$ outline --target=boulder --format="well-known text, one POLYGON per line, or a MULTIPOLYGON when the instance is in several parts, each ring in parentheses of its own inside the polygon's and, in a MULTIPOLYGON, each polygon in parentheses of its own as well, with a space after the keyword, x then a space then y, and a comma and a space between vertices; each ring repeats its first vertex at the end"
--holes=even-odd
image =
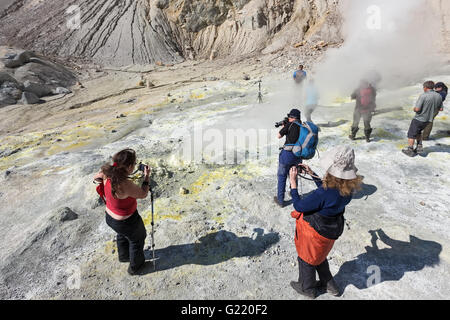
POLYGON ((58 88, 53 89, 51 93, 55 95, 64 94, 70 94, 72 91, 66 88, 62 87, 56 87, 58 88))
POLYGON ((37 95, 33 94, 35 93, 27 92, 26 91, 22 93, 22 97, 19 103, 22 104, 28 105, 29 104, 36 104, 40 103, 40 99, 37 95))
POLYGON ((17 100, 14 99, 14 98, 7 94, 4 94, 0 93, 0 108, 3 107, 10 105, 16 104, 17 100))
POLYGON ((0 59, 3 64, 8 68, 16 68, 22 66, 27 63, 30 62, 30 59, 35 56, 34 52, 30 51, 20 51, 16 53, 12 52, 7 54, 2 58, 0 59))
POLYGON ((69 71, 61 66, 57 66, 49 62, 44 63, 40 63, 36 61, 27 64, 16 69, 14 75, 17 81, 24 83, 27 81, 38 84, 46 85, 50 87, 50 93, 52 88, 62 87, 66 88, 71 86, 76 83, 76 79, 74 75, 69 71))
POLYGON ((76 220, 78 217, 78 215, 69 208, 68 207, 64 207, 57 210, 57 216, 61 222, 71 221, 72 220, 76 220))
POLYGON ((5 95, 7 95, 16 100, 22 99, 21 98, 22 94, 22 90, 12 86, 4 86, 0 87, 0 94, 5 95))
POLYGON ((52 88, 49 86, 45 84, 38 83, 32 82, 28 80, 24 82, 24 91, 27 92, 32 93, 38 97, 43 97, 52 94, 52 88))
POLYGON ((10 83, 14 83, 16 87, 19 87, 20 85, 16 79, 13 76, 6 72, 0 72, 0 86, 4 84, 5 82, 10 83))

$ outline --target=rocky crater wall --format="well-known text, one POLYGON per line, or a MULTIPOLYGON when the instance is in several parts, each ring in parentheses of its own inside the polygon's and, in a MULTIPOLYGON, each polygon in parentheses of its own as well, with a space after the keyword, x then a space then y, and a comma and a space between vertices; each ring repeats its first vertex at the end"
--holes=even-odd
POLYGON ((0 44, 11 45, 37 51, 46 55, 53 55, 86 59, 102 65, 124 66, 134 64, 175 63, 188 59, 204 59, 229 56, 237 57, 262 51, 277 51, 302 41, 306 38, 316 36, 326 41, 340 41, 339 24, 336 20, 338 1, 326 0, 154 0, 70 0, 63 3, 56 0, 39 1, 29 0, 16 0, 0 9, 0 44), (79 9, 66 12, 72 5, 79 9), (79 12, 79 28, 73 29, 76 25, 79 12))

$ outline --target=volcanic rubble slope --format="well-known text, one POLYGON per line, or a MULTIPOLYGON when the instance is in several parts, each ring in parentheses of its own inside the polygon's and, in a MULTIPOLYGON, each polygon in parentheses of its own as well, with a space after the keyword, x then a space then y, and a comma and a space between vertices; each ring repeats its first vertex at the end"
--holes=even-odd
POLYGON ((341 42, 339 17, 336 1, 326 0, 296 1, 288 0, 242 0, 236 1, 214 0, 156 0, 148 1, 72 0, 61 3, 55 0, 43 1, 17 0, 0 14, 0 44, 15 45, 46 54, 81 60, 89 60, 104 66, 125 66, 133 64, 176 63, 186 60, 233 56, 239 58, 243 55, 258 52, 264 49, 266 53, 278 51, 307 39, 317 43, 317 39, 330 43, 341 42), (71 10, 74 5, 79 8, 80 18, 78 23, 77 10, 71 10))
MULTIPOLYGON (((178 153, 190 136, 177 128, 192 128, 194 122, 200 122, 205 130, 224 127, 238 128, 244 119, 263 114, 262 127, 268 129, 272 127, 272 115, 286 113, 270 103, 255 105, 256 90, 246 97, 241 91, 250 89, 245 82, 218 81, 209 92, 200 87, 192 91, 182 87, 172 92, 183 110, 173 102, 158 110, 143 109, 140 116, 127 121, 141 124, 119 139, 109 136, 99 144, 38 158, 29 158, 27 163, 2 173, 0 195, 4 203, 10 203, 10 209, 2 211, 2 269, 1 296, 6 298, 179 299, 299 299, 288 283, 297 277, 296 254, 293 242, 294 222, 290 217, 291 207, 280 210, 272 201, 276 188, 277 151, 234 165, 183 162, 178 153), (139 158, 153 167, 152 184, 156 197, 154 206, 156 257, 156 272, 151 265, 146 268, 142 277, 127 276, 126 265, 118 263, 113 231, 104 222, 104 207, 99 203, 91 181, 93 173, 116 151, 130 146, 136 149, 139 158)), ((449 297, 448 267, 450 262, 448 243, 449 169, 444 164, 449 162, 448 109, 437 119, 435 140, 425 143, 426 157, 408 158, 401 154, 411 116, 410 106, 421 90, 419 85, 402 89, 402 100, 393 100, 389 92, 380 92, 379 109, 389 111, 374 117, 374 143, 367 144, 364 140, 348 141, 353 104, 346 102, 320 107, 313 117, 322 126, 319 152, 323 153, 334 145, 345 143, 355 147, 359 172, 365 176, 363 189, 347 209, 345 232, 330 254, 330 266, 347 299, 440 299, 449 297), (374 278, 378 266, 381 273, 381 283, 372 286, 374 278)), ((150 199, 139 200, 139 209, 147 228, 149 245, 152 219, 150 199)), ((300 190, 305 194, 315 189, 312 183, 303 180, 300 190)), ((316 158, 308 163, 321 174, 316 158)), ((281 80, 273 76, 265 81, 275 83, 281 80)), ((267 99, 273 92, 268 90, 264 92, 267 99)), ((319 299, 331 299, 329 295, 322 295, 319 299)), ((271 142, 273 149, 277 150, 277 143, 271 142)))
POLYGON ((35 104, 42 102, 40 98, 51 95, 63 95, 71 92, 68 88, 74 85, 76 81, 76 77, 73 72, 59 64, 50 61, 50 60, 30 51, 6 47, 0 47, 0 108, 8 105, 12 105, 17 103, 24 104, 35 104))

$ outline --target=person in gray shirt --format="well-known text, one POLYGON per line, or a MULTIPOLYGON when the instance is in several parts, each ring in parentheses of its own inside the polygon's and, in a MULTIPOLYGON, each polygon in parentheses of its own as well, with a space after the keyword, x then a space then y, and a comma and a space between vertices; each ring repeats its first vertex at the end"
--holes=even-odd
POLYGON ((409 146, 401 152, 411 157, 413 157, 418 154, 423 153, 422 136, 423 131, 434 119, 436 112, 443 108, 443 103, 442 96, 438 93, 434 91, 435 83, 432 81, 428 81, 424 83, 424 93, 419 98, 414 109, 416 115, 412 121, 408 133, 408 142, 409 146), (414 150, 414 144, 417 139, 417 148, 414 150))

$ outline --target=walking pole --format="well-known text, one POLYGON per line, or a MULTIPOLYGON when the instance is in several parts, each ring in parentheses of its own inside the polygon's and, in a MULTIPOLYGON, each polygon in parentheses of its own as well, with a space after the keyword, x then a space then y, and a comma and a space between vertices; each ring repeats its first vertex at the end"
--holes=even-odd
POLYGON ((156 262, 157 258, 155 256, 155 252, 154 233, 154 195, 151 187, 149 187, 151 198, 151 206, 152 220, 151 224, 152 228, 151 239, 152 257, 153 258, 149 260, 152 261, 154 266, 154 270, 156 271, 156 262))

